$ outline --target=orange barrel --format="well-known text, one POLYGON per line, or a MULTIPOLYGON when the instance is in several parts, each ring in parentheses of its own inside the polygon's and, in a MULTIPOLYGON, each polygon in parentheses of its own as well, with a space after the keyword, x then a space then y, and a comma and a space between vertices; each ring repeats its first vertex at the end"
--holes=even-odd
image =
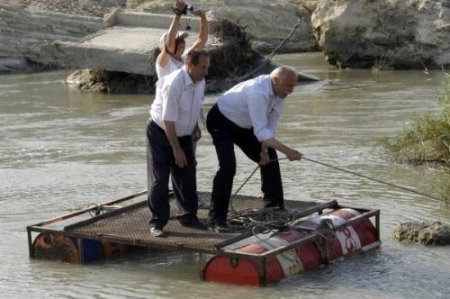
POLYGON ((266 260, 264 277, 265 281, 261 281, 258 271, 259 267, 258 259, 250 256, 236 257, 221 255, 212 257, 206 264, 203 270, 203 280, 240 285, 253 285, 258 286, 265 283, 269 284, 277 282, 286 277, 304 271, 314 270, 326 261, 324 256, 328 254, 328 260, 332 261, 342 256, 353 253, 360 248, 376 241, 376 230, 370 220, 364 219, 351 226, 345 226, 334 233, 329 233, 320 225, 324 219, 328 219, 336 226, 346 223, 348 219, 361 215, 357 210, 345 208, 336 210, 328 214, 314 216, 300 222, 296 226, 297 230, 282 231, 271 234, 259 234, 245 239, 225 247, 224 250, 240 253, 246 253, 257 255, 289 244, 306 236, 308 232, 318 230, 322 232, 325 237, 325 242, 309 242, 297 248, 283 252, 266 260))
MULTIPOLYGON (((283 252, 266 260, 265 269, 265 283, 269 284, 277 282, 284 278, 300 272, 314 269, 323 263, 321 255, 319 250, 315 243, 311 242, 303 245, 301 247, 283 252)), ((217 282, 228 283, 239 285, 253 285, 258 286, 262 284, 258 272, 258 261, 250 257, 238 258, 231 258, 227 256, 215 256, 209 260, 203 270, 203 276, 204 280, 217 282)), ((304 233, 294 230, 289 230, 275 233, 271 235, 267 235, 257 234, 261 237, 252 236, 235 244, 229 245, 225 249, 240 253, 263 254, 263 253, 288 244, 303 237, 304 233)))
MULTIPOLYGON (((48 233, 40 233, 35 239, 32 245, 33 258, 55 260, 72 263, 81 263, 77 240, 64 235, 48 233)), ((83 253, 84 263, 88 263, 93 261, 100 260, 106 257, 110 257, 122 254, 126 252, 127 248, 126 244, 119 244, 108 242, 87 239, 83 239, 83 253)))
POLYGON ((75 263, 80 263, 80 257, 77 245, 73 241, 72 239, 66 236, 57 234, 47 233, 40 233, 35 239, 32 245, 32 257, 39 259, 56 260, 64 262, 75 263))

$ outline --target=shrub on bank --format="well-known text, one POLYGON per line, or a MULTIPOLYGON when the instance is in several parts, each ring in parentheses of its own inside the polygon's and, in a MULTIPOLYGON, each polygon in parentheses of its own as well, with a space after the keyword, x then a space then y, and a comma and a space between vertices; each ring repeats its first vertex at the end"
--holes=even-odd
MULTIPOLYGON (((435 115, 431 113, 426 113, 414 118, 411 126, 394 138, 383 137, 378 139, 378 144, 384 147, 396 162, 404 162, 416 165, 422 164, 428 162, 437 162, 444 165, 444 172, 443 177, 450 177, 450 74, 446 74, 446 82, 444 82, 444 88, 442 96, 439 99, 442 107, 442 111, 440 115, 435 115)), ((442 184, 439 188, 448 201, 450 198, 450 180, 443 180, 442 184)))

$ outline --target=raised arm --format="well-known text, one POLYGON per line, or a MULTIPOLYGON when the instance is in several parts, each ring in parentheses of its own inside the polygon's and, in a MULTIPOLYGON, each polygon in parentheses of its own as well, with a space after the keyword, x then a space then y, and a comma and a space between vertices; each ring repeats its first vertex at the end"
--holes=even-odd
MULTIPOLYGON (((175 45, 175 41, 180 24, 182 14, 180 13, 174 16, 168 31, 164 42, 164 46, 157 58, 157 62, 161 67, 165 67, 167 64, 171 55, 174 53, 176 44, 175 45)), ((186 5, 184 1, 176 1, 173 6, 174 11, 181 11, 185 5, 186 5)))
POLYGON ((207 42, 208 38, 208 24, 206 16, 206 14, 203 10, 199 10, 195 12, 192 13, 195 15, 199 17, 200 17, 200 25, 199 34, 197 39, 193 45, 191 46, 189 50, 194 50, 194 49, 198 50, 202 50, 205 46, 207 42))

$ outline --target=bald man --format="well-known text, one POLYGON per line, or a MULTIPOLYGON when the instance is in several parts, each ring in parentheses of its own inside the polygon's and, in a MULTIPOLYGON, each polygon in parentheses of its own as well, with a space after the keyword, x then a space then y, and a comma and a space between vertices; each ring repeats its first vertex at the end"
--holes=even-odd
POLYGON ((206 122, 208 131, 211 135, 216 151, 219 162, 219 169, 214 177, 208 224, 213 231, 226 232, 229 228, 226 221, 234 177, 236 170, 236 159, 234 149, 235 143, 252 160, 261 166, 261 187, 264 197, 264 206, 273 208, 284 209, 284 198, 280 170, 276 150, 282 152, 290 160, 301 160, 302 153, 285 145, 275 138, 278 121, 282 112, 285 98, 292 93, 297 82, 297 71, 289 66, 281 66, 272 71, 269 75, 262 75, 236 85, 222 95, 208 113, 206 122))

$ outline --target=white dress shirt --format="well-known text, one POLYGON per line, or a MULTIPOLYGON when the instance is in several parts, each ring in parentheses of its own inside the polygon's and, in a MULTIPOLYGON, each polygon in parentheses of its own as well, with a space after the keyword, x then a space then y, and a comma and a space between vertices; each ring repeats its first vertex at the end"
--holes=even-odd
POLYGON ((164 129, 165 128, 164 121, 170 121, 175 123, 175 129, 178 137, 192 135, 194 129, 200 117, 204 98, 205 80, 194 82, 188 74, 184 66, 166 76, 162 77, 156 84, 156 93, 155 98, 150 110, 150 115, 153 121, 159 126, 164 129))
POLYGON ((165 67, 160 66, 159 63, 156 63, 155 66, 158 79, 159 78, 161 78, 171 73, 176 70, 180 69, 183 65, 183 61, 179 61, 171 56, 170 56, 168 60, 168 62, 165 67))
POLYGON ((253 128, 254 134, 260 142, 274 137, 277 129, 279 119, 283 109, 283 100, 274 94, 273 89, 269 75, 262 75, 252 79, 248 80, 238 84, 220 96, 217 103, 220 111, 224 116, 241 128, 253 128))

